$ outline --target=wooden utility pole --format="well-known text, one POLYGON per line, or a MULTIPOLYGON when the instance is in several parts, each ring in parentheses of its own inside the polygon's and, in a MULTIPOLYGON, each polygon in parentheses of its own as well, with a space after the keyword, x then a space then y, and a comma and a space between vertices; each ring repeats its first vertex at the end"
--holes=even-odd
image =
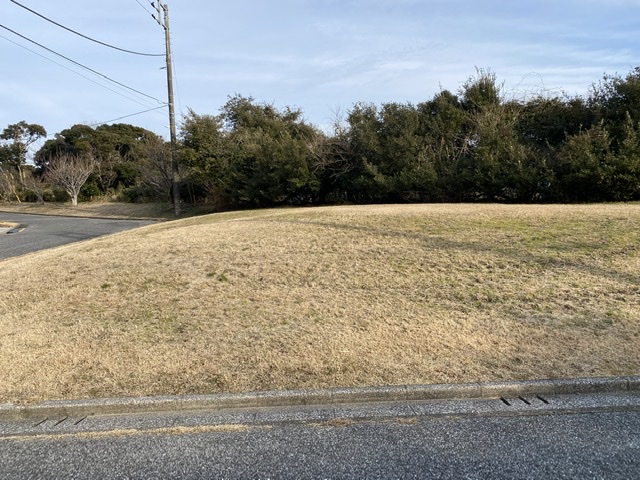
POLYGON ((168 101, 170 128, 171 158, 172 170, 172 193, 175 216, 179 217, 181 212, 180 205, 180 187, 177 156, 177 140, 175 116, 173 86, 173 80, 169 18, 169 7, 160 0, 156 0, 157 5, 151 4, 156 7, 158 14, 157 22, 164 28, 165 34, 166 58, 167 83, 168 89, 168 101))

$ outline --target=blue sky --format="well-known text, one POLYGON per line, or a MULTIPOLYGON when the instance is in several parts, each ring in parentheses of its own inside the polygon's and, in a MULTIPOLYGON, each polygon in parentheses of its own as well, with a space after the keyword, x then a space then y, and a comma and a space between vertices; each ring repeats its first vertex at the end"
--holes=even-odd
MULTIPOLYGON (((190 108, 200 114, 217 114, 229 95, 237 93, 279 106, 299 107, 308 121, 323 128, 331 124, 336 115, 344 114, 357 102, 418 102, 430 99, 440 88, 455 91, 479 68, 490 69, 504 85, 504 95, 526 99, 536 95, 583 94, 606 73, 624 75, 640 64, 640 0, 536 0, 503 1, 465 0, 236 0, 228 3, 212 0, 166 0, 170 14, 174 66, 177 121, 190 108)), ((122 88, 0 27, 0 129, 22 120, 43 125, 52 135, 76 123, 123 122, 141 126, 168 138, 166 74, 163 57, 144 57, 119 52, 88 41, 51 24, 7 0, 0 0, 0 24, 141 93, 122 88), (139 115, 127 116, 154 108, 160 109, 139 115)), ((53 20, 92 38, 132 51, 164 53, 164 32, 151 17, 150 0, 113 0, 98 2, 83 0, 17 0, 24 5, 53 20)))

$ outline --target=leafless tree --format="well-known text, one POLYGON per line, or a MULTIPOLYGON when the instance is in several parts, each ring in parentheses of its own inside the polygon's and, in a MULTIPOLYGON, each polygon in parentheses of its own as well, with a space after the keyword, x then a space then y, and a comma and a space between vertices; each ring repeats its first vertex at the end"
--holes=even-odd
POLYGON ((311 157, 311 168, 316 173, 325 171, 330 178, 337 178, 349 172, 359 165, 354 161, 355 155, 352 142, 350 140, 350 127, 342 112, 338 110, 334 114, 332 121, 332 132, 328 134, 318 132, 310 143, 309 146, 311 157))
POLYGON ((145 184, 152 188, 156 194, 163 198, 170 198, 172 185, 172 170, 170 148, 171 147, 159 137, 145 140, 144 148, 146 155, 140 160, 140 168, 145 184))
POLYGON ((46 179, 54 185, 59 187, 66 191, 71 198, 73 207, 77 205, 77 200, 80 190, 96 167, 93 157, 68 154, 61 154, 51 159, 49 163, 45 175, 46 179))
POLYGON ((16 175, 10 169, 5 169, 0 165, 0 200, 5 200, 10 201, 13 196, 20 204, 21 202, 17 190, 16 179, 16 175))
POLYGON ((46 190, 48 186, 46 179, 41 176, 36 175, 32 173, 32 174, 25 179, 24 184, 24 189, 31 192, 36 195, 38 204, 44 204, 44 195, 46 190))

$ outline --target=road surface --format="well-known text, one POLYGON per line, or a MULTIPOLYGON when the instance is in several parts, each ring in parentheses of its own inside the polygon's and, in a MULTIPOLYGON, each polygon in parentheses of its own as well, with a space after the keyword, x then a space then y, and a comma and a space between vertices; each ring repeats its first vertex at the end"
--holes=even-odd
POLYGON ((485 479, 640 479, 640 393, 622 394, 567 395, 506 399, 510 405, 499 399, 432 401, 227 410, 80 417, 40 418, 0 422, 0 453, 1 477, 6 480, 51 478, 154 479, 485 479))
POLYGON ((139 227, 150 224, 155 222, 144 220, 125 220, 52 216, 6 213, 0 211, 0 221, 19 223, 22 227, 18 233, 6 234, 0 234, 0 260, 84 240, 139 227))

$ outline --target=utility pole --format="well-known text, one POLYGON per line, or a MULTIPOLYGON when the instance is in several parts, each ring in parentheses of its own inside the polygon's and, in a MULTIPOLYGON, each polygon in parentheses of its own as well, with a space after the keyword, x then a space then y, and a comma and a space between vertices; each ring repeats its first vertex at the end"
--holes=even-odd
POLYGON ((164 28, 165 35, 166 57, 167 84, 168 88, 168 101, 170 128, 171 158, 172 178, 172 193, 175 216, 179 217, 181 212, 180 205, 180 190, 178 166, 177 155, 177 140, 175 116, 173 86, 173 80, 170 33, 169 22, 169 12, 168 5, 164 4, 161 0, 156 0, 157 4, 151 3, 158 12, 158 18, 152 15, 159 25, 164 28))

